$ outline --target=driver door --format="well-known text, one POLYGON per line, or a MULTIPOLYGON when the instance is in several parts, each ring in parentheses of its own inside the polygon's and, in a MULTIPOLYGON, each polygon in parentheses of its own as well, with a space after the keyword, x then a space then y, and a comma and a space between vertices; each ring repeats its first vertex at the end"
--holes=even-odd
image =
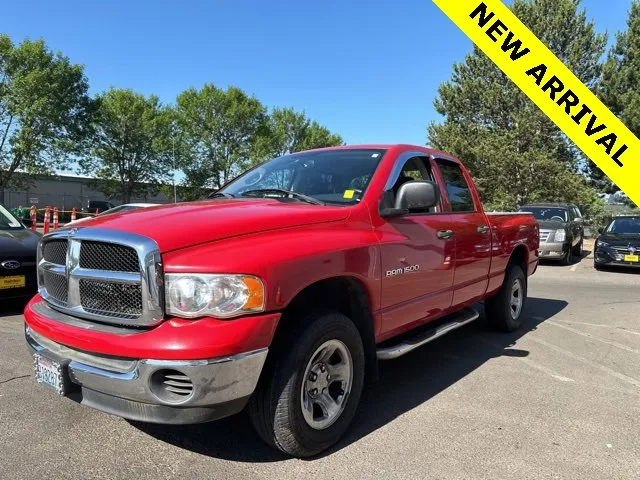
MULTIPOLYGON (((383 223, 379 229, 382 273, 382 287, 381 306, 383 310, 382 336, 389 337, 411 328, 417 323, 427 321, 450 307, 453 299, 453 287, 455 255, 455 238, 447 234, 451 224, 451 217, 439 206, 427 211, 412 211, 407 215, 400 217, 382 218, 383 223)), ((425 155, 413 155, 403 159, 406 155, 397 160, 403 164, 398 173, 390 179, 384 196, 392 203, 400 186, 407 181, 416 180, 434 181, 430 160, 425 155)))

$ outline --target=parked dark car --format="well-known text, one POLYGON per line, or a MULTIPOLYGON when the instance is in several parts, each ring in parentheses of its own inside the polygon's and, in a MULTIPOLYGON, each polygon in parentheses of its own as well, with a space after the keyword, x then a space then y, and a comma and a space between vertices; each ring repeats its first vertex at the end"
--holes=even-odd
POLYGON ((34 294, 37 290, 36 267, 36 257, 37 245, 42 235, 29 229, 5 208, 0 204, 0 300, 29 296, 34 294))
POLYGON ((574 258, 582 255, 584 239, 584 220, 578 207, 570 204, 555 203, 523 205, 518 211, 532 213, 538 221, 540 228, 540 259, 557 259, 568 265, 573 263, 574 258))
POLYGON ((606 228, 602 230, 600 236, 596 239, 594 258, 594 265, 596 269, 600 269, 606 266, 617 266, 640 267, 640 216, 621 216, 613 219, 606 228))
POLYGON ((116 206, 112 203, 107 201, 101 200, 89 200, 87 204, 87 211, 93 213, 101 213, 107 210, 114 208, 116 206))

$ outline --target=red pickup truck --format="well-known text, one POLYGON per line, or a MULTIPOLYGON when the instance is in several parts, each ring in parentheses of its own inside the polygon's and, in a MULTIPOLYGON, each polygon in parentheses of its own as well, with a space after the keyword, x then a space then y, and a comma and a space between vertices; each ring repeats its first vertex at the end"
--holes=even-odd
POLYGON ((438 151, 410 145, 374 145, 313 150, 279 157, 244 173, 204 201, 157 207, 101 217, 44 236, 39 244, 38 265, 39 294, 25 308, 25 336, 34 358, 36 380, 87 406, 133 420, 171 424, 204 422, 234 414, 246 408, 259 435, 270 445, 299 458, 316 454, 336 443, 354 418, 365 380, 376 378, 378 361, 396 358, 480 317, 473 305, 483 300, 488 323, 508 332, 519 328, 527 293, 527 279, 538 266, 539 228, 531 214, 485 214, 470 175, 457 159, 438 151))

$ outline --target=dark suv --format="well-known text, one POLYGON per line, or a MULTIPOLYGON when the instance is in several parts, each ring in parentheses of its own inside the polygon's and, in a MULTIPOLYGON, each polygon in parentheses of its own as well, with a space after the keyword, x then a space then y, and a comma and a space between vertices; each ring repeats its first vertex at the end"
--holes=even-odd
POLYGON ((557 203, 540 204, 523 205, 518 211, 532 213, 538 221, 540 228, 540 259, 558 259, 567 265, 572 264, 575 256, 579 258, 582 254, 584 238, 584 221, 581 213, 576 205, 557 203))

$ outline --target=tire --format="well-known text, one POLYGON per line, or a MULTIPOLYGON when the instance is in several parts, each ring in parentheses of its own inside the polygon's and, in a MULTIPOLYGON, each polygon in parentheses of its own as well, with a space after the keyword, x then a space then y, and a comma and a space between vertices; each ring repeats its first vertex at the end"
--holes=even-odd
POLYGON ((289 455, 302 458, 317 455, 335 444, 346 431, 354 417, 359 403, 364 383, 365 371, 365 357, 361 336, 352 321, 341 313, 330 311, 314 313, 300 319, 299 327, 271 352, 260 382, 249 403, 248 410, 253 426, 261 438, 269 445, 289 455), (320 405, 326 397, 323 392, 331 395, 335 403, 326 403, 332 407, 339 406, 337 416, 331 417, 320 405), (337 371, 342 363, 345 381, 328 381, 325 376, 337 371), (336 347, 335 353, 325 361, 319 352, 336 347), (351 363, 351 379, 348 383, 345 366, 348 359, 351 363), (312 408, 304 409, 303 402, 312 408), (336 364, 336 359, 340 359, 340 365, 336 364), (317 378, 312 382, 313 374, 317 378))
POLYGON ((499 330, 507 332, 511 332, 520 328, 522 323, 522 313, 525 307, 527 295, 527 284, 526 277, 522 268, 517 265, 509 265, 506 273, 504 282, 498 294, 486 300, 485 305, 485 312, 487 320, 492 327, 499 330), (514 289, 517 282, 519 285, 519 296, 520 300, 519 307, 514 308, 513 301, 515 292, 514 289))
POLYGON ((566 266, 572 265, 574 262, 573 253, 574 249, 570 246, 567 251, 566 255, 565 256, 562 260, 562 264, 566 266))
POLYGON ((581 239, 579 243, 575 248, 573 255, 579 258, 583 257, 582 256, 584 244, 584 239, 581 239))

